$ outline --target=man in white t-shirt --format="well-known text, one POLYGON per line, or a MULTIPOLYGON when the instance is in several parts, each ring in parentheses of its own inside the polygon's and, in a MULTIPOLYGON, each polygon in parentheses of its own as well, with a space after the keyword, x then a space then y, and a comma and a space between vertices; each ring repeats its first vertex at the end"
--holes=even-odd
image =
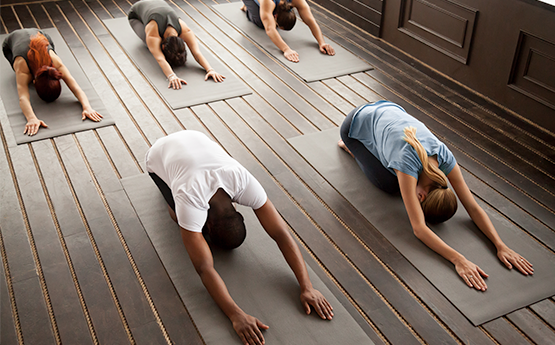
POLYGON ((216 245, 229 249, 237 247, 243 242, 246 232, 242 216, 233 206, 233 202, 253 208, 255 213, 261 224, 270 237, 275 240, 287 262, 293 271, 301 287, 301 301, 308 315, 312 306, 321 318, 331 320, 333 316, 332 307, 321 293, 312 287, 301 252, 289 232, 285 223, 267 196, 261 185, 247 170, 204 134, 196 131, 186 130, 169 135, 156 141, 146 154, 146 166, 148 171, 166 200, 171 217, 179 224, 183 241, 190 258, 203 283, 214 300, 231 321, 243 343, 251 345, 264 344, 264 338, 260 330, 269 328, 257 319, 247 314, 235 304, 221 278, 214 268, 212 254, 202 232, 216 245))

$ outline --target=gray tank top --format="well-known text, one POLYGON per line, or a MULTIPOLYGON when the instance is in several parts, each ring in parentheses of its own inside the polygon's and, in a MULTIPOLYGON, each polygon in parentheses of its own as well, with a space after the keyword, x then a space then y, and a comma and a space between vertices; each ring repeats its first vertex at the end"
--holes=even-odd
POLYGON ((128 19, 136 19, 141 21, 146 26, 150 21, 154 20, 158 26, 159 35, 162 39, 167 26, 172 26, 177 32, 178 36, 181 35, 181 26, 179 23, 179 18, 173 10, 165 1, 159 0, 141 0, 132 6, 128 15, 128 19))
POLYGON ((16 57, 20 56, 24 58, 30 71, 33 73, 31 70, 27 56, 29 50, 29 46, 31 39, 31 37, 39 33, 43 34, 48 40, 50 44, 47 48, 49 50, 54 50, 54 44, 50 36, 41 30, 34 28, 30 28, 26 29, 20 29, 13 32, 4 40, 2 47, 4 56, 11 63, 12 69, 16 57))

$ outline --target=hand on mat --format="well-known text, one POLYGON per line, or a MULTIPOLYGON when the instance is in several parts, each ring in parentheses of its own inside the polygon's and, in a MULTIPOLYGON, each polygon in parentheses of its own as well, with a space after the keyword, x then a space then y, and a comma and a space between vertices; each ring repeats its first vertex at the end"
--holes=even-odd
POLYGON ((268 329, 269 327, 254 317, 247 314, 243 312, 231 318, 232 323, 235 330, 241 339, 244 345, 261 345, 265 343, 264 338, 260 329, 268 329))
POLYGON ((32 136, 36 134, 41 126, 47 128, 48 126, 45 122, 35 117, 34 119, 28 120, 28 121, 25 127, 23 135, 24 134, 28 134, 26 135, 32 136))
POLYGON ((318 290, 311 288, 301 293, 301 301, 304 307, 307 314, 310 314, 311 310, 310 306, 312 306, 316 311, 321 318, 331 320, 333 317, 333 308, 322 294, 318 290))
POLYGON ((507 268, 512 269, 513 265, 522 273, 525 275, 533 274, 534 271, 533 266, 530 262, 511 249, 506 246, 498 250, 497 255, 500 260, 505 264, 507 268))
POLYGON ((320 46, 319 48, 322 53, 332 56, 335 55, 335 51, 332 46, 326 43, 325 43, 321 45, 320 46))
POLYGON ((291 49, 287 49, 284 53, 285 58, 288 60, 292 62, 299 62, 299 56, 297 52, 291 49))
POLYGON ((87 118, 88 118, 93 121, 98 122, 102 120, 103 116, 99 113, 93 109, 89 109, 91 108, 82 111, 82 120, 84 120, 87 118))
POLYGON ((482 276, 486 278, 489 276, 485 272, 476 265, 465 258, 455 264, 455 267, 457 272, 469 287, 473 287, 478 290, 484 291, 488 288, 482 276))
POLYGON ((205 80, 206 81, 209 79, 207 78, 211 78, 216 82, 223 82, 225 78, 226 77, 216 72, 212 69, 211 69, 206 73, 205 80))
POLYGON ((168 78, 169 81, 168 88, 173 88, 174 90, 179 89, 181 89, 183 83, 185 86, 187 83, 186 81, 180 78, 174 73, 172 73, 168 78))

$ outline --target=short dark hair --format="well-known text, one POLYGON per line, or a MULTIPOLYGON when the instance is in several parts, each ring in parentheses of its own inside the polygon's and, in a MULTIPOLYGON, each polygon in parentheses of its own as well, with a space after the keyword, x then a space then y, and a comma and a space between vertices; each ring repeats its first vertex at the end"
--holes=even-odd
POLYGON ((230 250, 239 247, 244 241, 246 237, 246 229, 243 216, 239 212, 235 211, 226 215, 218 217, 211 217, 210 222, 210 226, 206 226, 202 229, 208 236, 211 242, 221 248, 230 250))
POLYGON ((187 52, 184 41, 180 37, 174 36, 169 36, 162 41, 161 45, 162 51, 164 55, 167 62, 173 67, 179 67, 185 65, 186 60, 187 56, 187 52))
POLYGON ((284 30, 288 31, 292 29, 295 25, 296 21, 296 16, 293 10, 293 6, 288 2, 283 0, 276 6, 276 21, 279 27, 284 30))

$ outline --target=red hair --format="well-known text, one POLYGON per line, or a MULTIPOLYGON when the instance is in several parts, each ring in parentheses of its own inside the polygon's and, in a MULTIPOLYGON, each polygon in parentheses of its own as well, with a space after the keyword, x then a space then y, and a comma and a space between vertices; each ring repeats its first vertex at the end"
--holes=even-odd
POLYGON ((59 80, 62 76, 62 73, 52 66, 52 59, 49 53, 48 47, 50 43, 46 37, 42 33, 38 33, 32 37, 29 46, 29 50, 27 54, 28 62, 35 81, 35 88, 40 98, 47 102, 51 102, 57 99, 61 92, 61 85, 59 80))

